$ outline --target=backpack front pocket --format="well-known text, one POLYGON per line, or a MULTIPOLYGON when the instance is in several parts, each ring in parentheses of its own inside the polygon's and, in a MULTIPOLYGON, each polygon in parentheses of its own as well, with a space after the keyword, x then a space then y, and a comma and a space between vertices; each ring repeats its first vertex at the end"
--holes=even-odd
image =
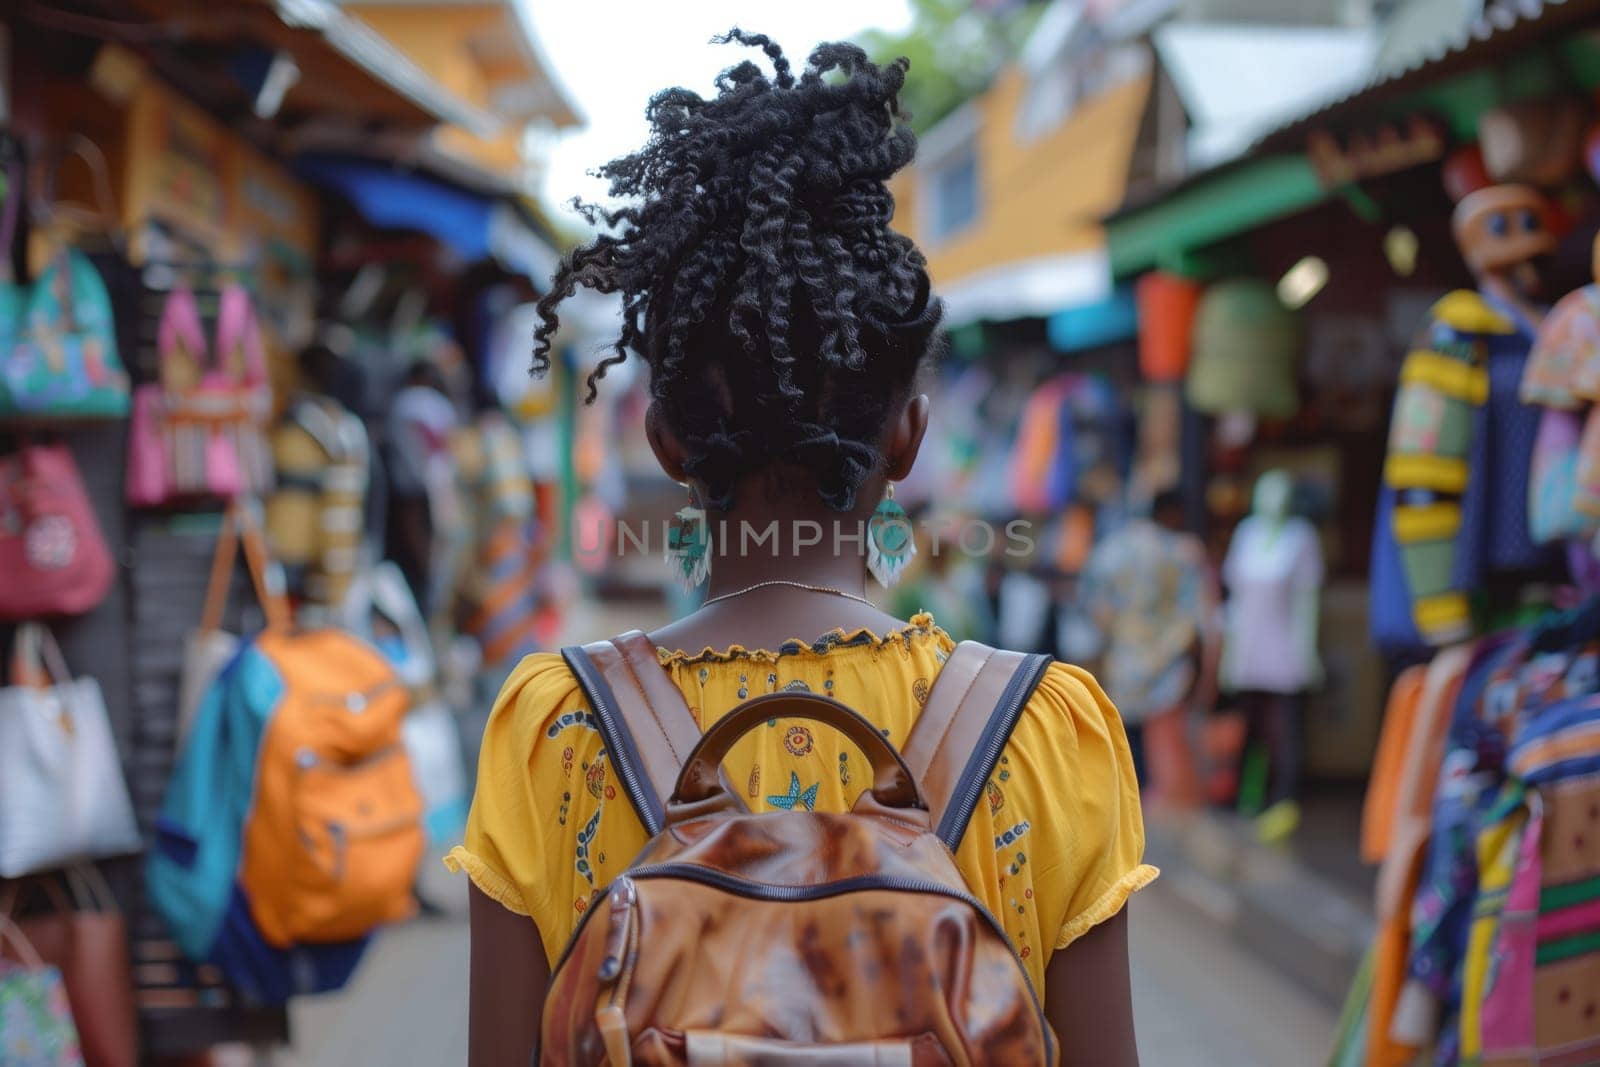
POLYGON ((339 763, 307 749, 298 753, 294 800, 296 847, 288 859, 292 866, 291 931, 296 941, 334 941, 359 937, 377 925, 406 918, 412 913, 411 884, 423 850, 420 802, 403 749, 394 745, 357 762, 339 763))

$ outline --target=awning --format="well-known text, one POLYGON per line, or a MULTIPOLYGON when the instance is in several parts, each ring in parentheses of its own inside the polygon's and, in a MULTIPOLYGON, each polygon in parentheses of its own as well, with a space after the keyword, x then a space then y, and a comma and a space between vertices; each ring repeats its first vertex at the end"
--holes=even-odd
POLYGON ((466 263, 492 258, 508 269, 528 276, 542 288, 559 262, 556 252, 505 199, 467 190, 416 172, 401 171, 376 161, 325 157, 303 157, 295 163, 296 169, 306 180, 335 192, 350 201, 363 218, 377 227, 420 231, 436 239, 466 263))
POLYGON ((1052 314, 1047 323, 1047 335, 1052 347, 1061 352, 1075 352, 1131 339, 1138 334, 1138 313, 1132 288, 1119 288, 1100 302, 1066 309, 1052 314))
POLYGON ((1600 22, 1600 6, 1592 0, 1518 0, 1494 6, 1481 18, 1464 22, 1458 31, 1426 47, 1408 46, 1379 60, 1379 69, 1360 87, 1315 105, 1261 136, 1244 156, 1191 176, 1152 201, 1123 208, 1105 221, 1112 276, 1121 279, 1155 266, 1174 266, 1186 253, 1313 207, 1336 192, 1322 186, 1301 150, 1309 130, 1349 121, 1352 117, 1445 112, 1456 133, 1472 130, 1481 111, 1508 97, 1503 82, 1527 79, 1529 71, 1543 76, 1536 84, 1569 77, 1584 89, 1600 85, 1600 49, 1586 32, 1600 22), (1516 79, 1502 76, 1489 66, 1502 56, 1525 54, 1526 60, 1516 79), (1559 55, 1563 63, 1549 63, 1549 55, 1559 55))
POLYGON ((1119 279, 1169 262, 1184 252, 1205 246, 1314 206, 1331 194, 1321 183, 1306 156, 1282 155, 1252 159, 1199 176, 1150 205, 1115 215, 1105 223, 1111 274, 1119 279))
POLYGON ((1110 296, 1110 279, 1105 251, 1098 249, 1094 251, 1042 257, 1001 265, 964 278, 949 286, 939 285, 937 290, 945 305, 944 324, 949 330, 974 322, 1046 317, 1067 308, 1097 303, 1110 296))

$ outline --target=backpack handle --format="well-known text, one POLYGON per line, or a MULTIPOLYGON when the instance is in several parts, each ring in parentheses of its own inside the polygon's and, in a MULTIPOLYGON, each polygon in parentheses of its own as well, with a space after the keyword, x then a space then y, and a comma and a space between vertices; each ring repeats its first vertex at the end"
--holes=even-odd
POLYGON ((904 809, 926 809, 913 776, 898 753, 872 723, 842 703, 817 694, 781 691, 748 700, 710 726, 687 757, 673 793, 672 804, 689 804, 709 800, 725 790, 718 769, 736 742, 751 730, 773 718, 806 718, 830 727, 842 733, 861 750, 873 769, 873 796, 885 807, 904 809))

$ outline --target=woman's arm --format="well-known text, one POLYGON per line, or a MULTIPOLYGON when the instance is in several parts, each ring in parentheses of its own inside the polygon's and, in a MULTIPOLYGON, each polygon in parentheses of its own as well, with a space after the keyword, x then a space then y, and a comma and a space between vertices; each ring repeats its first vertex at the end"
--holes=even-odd
POLYGON ((513 913, 474 887, 469 887, 471 943, 469 1035, 469 1067, 528 1067, 538 1037, 543 1005, 549 979, 549 969, 539 931, 530 918, 513 913))
POLYGON ((1138 1067, 1132 1009, 1127 944, 1127 908, 1095 927, 1052 957, 1046 972, 1046 1014, 1061 1044, 1060 1067, 1138 1067))

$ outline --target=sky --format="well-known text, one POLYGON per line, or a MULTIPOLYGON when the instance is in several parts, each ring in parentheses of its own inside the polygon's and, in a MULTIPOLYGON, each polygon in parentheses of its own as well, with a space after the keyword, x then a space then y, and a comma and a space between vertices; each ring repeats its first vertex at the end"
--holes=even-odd
POLYGON ((797 68, 818 41, 848 38, 871 26, 897 31, 910 25, 907 0, 586 0, 520 0, 530 11, 543 51, 588 125, 585 129, 560 135, 551 149, 540 198, 558 218, 581 231, 583 224, 566 206, 573 196, 604 200, 605 184, 585 174, 589 169, 642 146, 648 130, 642 114, 649 96, 664 87, 682 85, 709 96, 717 72, 747 57, 767 62, 757 51, 734 45, 710 45, 709 39, 733 26, 766 34, 782 46, 797 68))

